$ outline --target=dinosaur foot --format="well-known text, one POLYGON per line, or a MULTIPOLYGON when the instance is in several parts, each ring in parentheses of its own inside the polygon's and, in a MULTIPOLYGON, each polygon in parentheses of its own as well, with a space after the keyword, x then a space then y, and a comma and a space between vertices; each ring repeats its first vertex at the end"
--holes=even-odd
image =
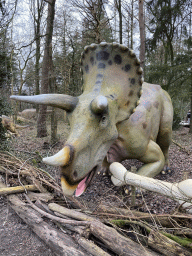
POLYGON ((161 173, 164 175, 168 174, 172 174, 173 170, 171 170, 169 166, 165 166, 162 171, 161 173))
POLYGON ((124 190, 124 191, 126 195, 135 196, 137 198, 141 197, 141 196, 146 190, 141 188, 132 186, 130 185, 126 185, 125 189, 124 190))

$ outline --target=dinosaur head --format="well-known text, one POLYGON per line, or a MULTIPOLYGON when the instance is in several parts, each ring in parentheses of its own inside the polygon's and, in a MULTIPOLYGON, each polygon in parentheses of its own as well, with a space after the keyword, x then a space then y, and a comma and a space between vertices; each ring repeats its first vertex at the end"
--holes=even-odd
POLYGON ((75 192, 76 196, 81 195, 95 175, 97 169, 101 164, 109 149, 118 136, 117 123, 129 118, 135 108, 139 103, 139 98, 141 94, 141 88, 143 81, 142 74, 142 70, 138 61, 133 52, 123 45, 102 43, 98 45, 93 44, 84 48, 82 55, 81 66, 83 74, 83 93, 78 97, 73 97, 68 95, 52 94, 48 94, 32 96, 11 96, 12 99, 39 104, 43 104, 61 108, 67 111, 68 116, 71 128, 71 132, 63 148, 56 154, 50 157, 44 158, 43 161, 48 164, 61 167, 61 183, 63 191, 65 195, 71 195, 75 192))

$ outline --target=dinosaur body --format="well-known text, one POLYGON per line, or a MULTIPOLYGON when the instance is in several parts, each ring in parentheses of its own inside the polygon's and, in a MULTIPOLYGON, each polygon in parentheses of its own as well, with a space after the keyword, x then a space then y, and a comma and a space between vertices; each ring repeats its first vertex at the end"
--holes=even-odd
POLYGON ((71 132, 63 148, 56 155, 44 158, 43 161, 48 164, 56 166, 61 166, 61 184, 65 195, 72 195, 76 190, 76 196, 81 195, 90 183, 99 168, 103 165, 108 165, 114 161, 121 160, 127 158, 137 158, 144 162, 144 166, 138 171, 141 175, 153 176, 159 173, 164 166, 165 163, 168 164, 168 148, 171 140, 172 106, 169 96, 162 90, 160 86, 143 83, 142 71, 140 64, 132 50, 122 45, 102 43, 98 45, 93 44, 85 48, 82 56, 82 60, 81 64, 83 73, 83 93, 78 97, 73 97, 68 95, 54 94, 48 94, 33 96, 12 96, 12 99, 39 104, 43 104, 60 108, 66 110, 71 128, 71 132), (142 83, 143 85, 143 97, 142 94, 142 83))
POLYGON ((162 89, 159 85, 154 85, 146 83, 143 83, 143 91, 139 104, 130 118, 118 124, 117 123, 118 138, 108 151, 105 164, 110 164, 113 162, 120 162, 126 159, 138 159, 145 164, 138 170, 138 174, 149 177, 153 177, 160 173, 163 168, 167 168, 169 166, 168 153, 169 145, 171 144, 172 136, 172 130, 173 110, 171 100, 167 92, 162 89))

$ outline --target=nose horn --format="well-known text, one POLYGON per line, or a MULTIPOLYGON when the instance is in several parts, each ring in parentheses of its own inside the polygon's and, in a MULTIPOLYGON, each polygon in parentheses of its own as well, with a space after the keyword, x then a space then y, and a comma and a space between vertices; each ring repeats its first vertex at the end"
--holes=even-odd
POLYGON ((73 150, 71 146, 66 145, 66 146, 57 153, 54 155, 50 157, 43 158, 43 162, 49 165, 56 166, 64 166, 68 164, 70 164, 68 163, 72 160, 73 154, 73 150))
POLYGON ((102 113, 107 110, 108 104, 107 98, 104 96, 100 95, 96 97, 91 103, 91 109, 94 113, 98 114, 102 113))

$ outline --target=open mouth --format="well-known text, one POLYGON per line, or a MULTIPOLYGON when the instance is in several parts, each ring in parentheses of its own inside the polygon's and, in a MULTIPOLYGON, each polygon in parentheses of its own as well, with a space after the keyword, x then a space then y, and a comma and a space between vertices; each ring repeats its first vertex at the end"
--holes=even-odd
POLYGON ((94 177, 96 173, 97 166, 95 166, 84 179, 80 181, 75 191, 75 196, 77 197, 83 194, 88 186, 89 186, 94 177))

